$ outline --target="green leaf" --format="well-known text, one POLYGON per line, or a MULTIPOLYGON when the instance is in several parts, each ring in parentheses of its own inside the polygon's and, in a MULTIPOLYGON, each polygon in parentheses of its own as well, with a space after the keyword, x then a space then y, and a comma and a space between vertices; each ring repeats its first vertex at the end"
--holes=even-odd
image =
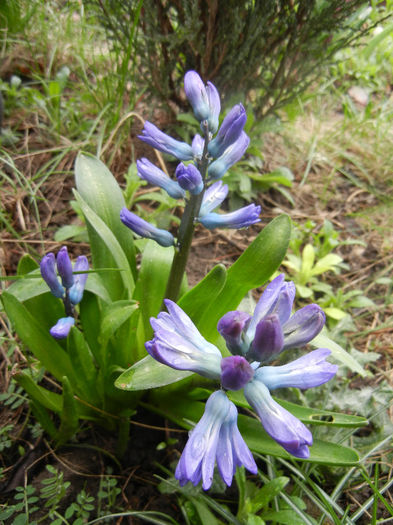
POLYGON ((215 341, 219 337, 216 327, 218 320, 227 312, 235 309, 248 291, 263 285, 279 266, 286 252, 289 243, 291 226, 289 216, 281 215, 269 223, 259 234, 234 264, 228 269, 226 281, 221 291, 216 298, 205 310, 198 325, 201 332, 208 340, 215 341))
POLYGON ((316 276, 328 271, 334 270, 337 265, 342 262, 342 258, 340 256, 330 253, 332 254, 328 254, 322 258, 316 263, 311 272, 311 276, 312 275, 316 276))
MULTIPOLYGON (((35 399, 30 402, 31 409, 34 417, 39 423, 42 427, 49 435, 53 439, 55 439, 57 434, 57 430, 53 422, 47 409, 42 405, 35 399)), ((60 400, 61 402, 61 396, 59 396, 60 400)))
POLYGON ((73 372, 72 366, 68 355, 57 342, 49 333, 46 328, 42 327, 24 305, 18 301, 18 299, 11 294, 5 291, 1 298, 6 312, 8 316, 14 324, 15 330, 20 338, 47 370, 55 376, 60 381, 66 372, 72 378, 73 372))
POLYGON ((267 483, 260 489, 256 493, 253 497, 251 503, 251 509, 253 513, 256 513, 264 507, 268 505, 269 502, 282 492, 291 479, 283 475, 278 477, 271 480, 267 483))
POLYGON ((84 399, 95 405, 99 405, 100 399, 96 390, 97 371, 93 356, 83 334, 74 326, 71 330, 67 339, 67 350, 73 367, 74 373, 73 381, 77 392, 84 399))
POLYGON ((174 247, 162 247, 152 240, 148 240, 142 255, 142 261, 134 296, 135 299, 140 302, 140 306, 142 314, 143 324, 145 335, 145 340, 151 339, 152 329, 150 325, 150 317, 155 317, 160 311, 163 301, 174 254, 174 247))
POLYGON ((125 254, 134 276, 136 276, 135 252, 133 244, 133 236, 130 230, 123 225, 120 220, 120 210, 126 205, 121 188, 112 174, 104 164, 97 158, 85 153, 80 153, 76 159, 75 168, 75 176, 76 188, 83 199, 96 214, 100 217, 113 233, 125 254))
POLYGON ((31 376, 24 372, 18 372, 13 375, 13 377, 22 388, 28 393, 32 400, 37 402, 44 407, 56 413, 60 413, 62 405, 61 395, 50 391, 40 386, 33 380, 31 376))
POLYGON ((219 264, 212 269, 204 278, 178 301, 179 306, 188 314, 195 324, 198 323, 205 309, 210 303, 215 301, 218 295, 225 285, 227 272, 223 264, 219 264))
POLYGON ((309 343, 313 346, 317 348, 321 347, 330 349, 332 353, 332 356, 346 366, 352 371, 358 373, 363 377, 370 375, 360 364, 355 358, 350 355, 347 351, 338 344, 329 338, 324 331, 318 335, 309 343))
POLYGON ((69 239, 73 239, 76 241, 83 241, 87 243, 88 239, 86 226, 82 225, 74 225, 65 225, 59 228, 56 232, 54 236, 54 240, 59 243, 69 239))
POLYGON ((62 400, 63 400, 60 420, 61 420, 57 438, 57 445, 60 446, 70 439, 77 431, 79 418, 78 409, 72 388, 68 379, 65 375, 62 382, 63 384, 63 389, 62 400))
POLYGON ((270 511, 262 514, 263 518, 270 523, 272 522, 277 523, 283 525, 304 525, 304 520, 299 516, 292 510, 282 510, 278 511, 270 511))
POLYGON ((315 256, 315 251, 312 245, 311 244, 307 244, 304 248, 302 254, 302 262, 301 271, 304 276, 306 276, 304 280, 308 281, 310 275, 312 275, 312 271, 311 271, 314 264, 315 256))
POLYGON ((108 304, 103 310, 99 336, 99 341, 104 350, 109 340, 123 323, 132 315, 134 311, 138 309, 138 304, 132 300, 121 300, 108 304))
POLYGON ((128 259, 119 242, 112 231, 74 189, 74 195, 84 214, 89 226, 94 230, 95 234, 100 239, 91 242, 91 246, 95 269, 110 267, 116 267, 121 269, 119 282, 119 275, 115 272, 102 273, 101 276, 109 293, 113 299, 118 299, 123 298, 123 288, 128 291, 129 298, 133 295, 134 281, 128 259))
POLYGON ((155 388, 173 383, 192 375, 192 372, 186 371, 176 370, 158 362, 149 355, 146 356, 146 357, 136 363, 130 368, 120 375, 115 382, 116 387, 123 390, 141 390, 155 388))
POLYGON ((25 275, 32 271, 37 269, 38 267, 38 263, 28 254, 24 254, 21 258, 18 263, 17 271, 17 275, 25 275))
MULTIPOLYGON (((303 422, 308 424, 343 427, 363 427, 369 424, 366 418, 352 415, 325 410, 314 409, 280 399, 274 396, 275 401, 279 403, 283 407, 294 415, 303 422)), ((228 393, 230 399, 239 406, 249 409, 250 407, 244 396, 242 391, 232 392, 228 393)))

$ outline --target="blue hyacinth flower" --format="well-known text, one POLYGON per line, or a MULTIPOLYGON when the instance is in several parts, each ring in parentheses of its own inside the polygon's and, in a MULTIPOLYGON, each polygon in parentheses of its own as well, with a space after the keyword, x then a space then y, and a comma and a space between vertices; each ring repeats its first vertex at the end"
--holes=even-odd
POLYGON ((120 213, 120 218, 123 224, 142 237, 154 240, 163 247, 168 247, 174 245, 174 239, 172 235, 169 231, 158 228, 128 210, 127 208, 123 207, 120 213))
POLYGON ((136 161, 137 166, 137 170, 138 176, 142 179, 155 186, 157 186, 165 190, 171 197, 176 199, 185 197, 185 192, 176 181, 172 180, 166 173, 145 158, 136 161))
MULTIPOLYGON (((322 311, 316 304, 305 307, 292 314, 292 307, 295 294, 294 283, 284 283, 284 276, 280 275, 268 285, 252 315, 239 311, 228 312, 218 323, 218 330, 224 338, 228 348, 233 355, 223 358, 217 347, 206 341, 186 314, 173 301, 164 301, 169 312, 162 312, 150 321, 155 335, 152 340, 146 343, 146 349, 155 360, 173 368, 195 372, 205 377, 220 381, 223 389, 236 391, 242 389, 247 400, 257 413, 266 432, 289 453, 298 458, 308 458, 313 436, 305 425, 289 412, 280 406, 270 395, 270 390, 285 387, 309 388, 324 384, 336 374, 337 366, 325 361, 331 352, 323 348, 315 350, 290 363, 280 366, 265 366, 270 360, 285 349, 304 345, 316 336, 322 328, 325 319, 322 311)), ((195 484, 202 480, 205 489, 210 487, 212 473, 216 460, 221 476, 228 485, 231 481, 229 463, 220 463, 220 440, 224 440, 228 451, 230 442, 233 452, 238 430, 233 425, 227 426, 224 392, 212 394, 217 401, 211 409, 211 402, 206 409, 207 414, 195 428, 185 449, 176 471, 176 476, 182 485, 189 481, 195 484), (198 442, 203 443, 203 449, 197 458, 193 451, 198 442)), ((243 459, 240 463, 253 472, 251 464, 243 459)))
POLYGON ((186 143, 175 139, 166 134, 160 130, 153 124, 147 121, 146 120, 142 133, 138 138, 148 144, 162 152, 172 155, 181 160, 185 161, 193 159, 193 154, 192 147, 186 143))
POLYGON ((219 471, 222 478, 227 485, 231 485, 234 473, 237 467, 243 465, 251 472, 256 474, 257 467, 251 453, 243 439, 237 427, 237 410, 235 406, 227 397, 223 391, 217 391, 210 396, 206 403, 205 411, 201 419, 192 431, 176 469, 175 476, 183 487, 189 480, 196 486, 202 479, 202 488, 207 491, 211 486, 216 462, 219 471))

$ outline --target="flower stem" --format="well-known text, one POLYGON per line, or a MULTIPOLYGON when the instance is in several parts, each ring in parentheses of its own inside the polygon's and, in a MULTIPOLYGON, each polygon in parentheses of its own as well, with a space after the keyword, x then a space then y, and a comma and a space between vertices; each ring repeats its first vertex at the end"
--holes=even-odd
MULTIPOLYGON (((165 294, 165 298, 177 301, 179 296, 192 242, 195 225, 195 218, 198 216, 204 193, 204 189, 199 195, 191 195, 185 206, 178 233, 178 238, 177 245, 172 265, 165 294)), ((201 159, 197 164, 203 180, 205 182, 209 160, 207 147, 209 142, 209 133, 207 121, 203 122, 204 140, 204 147, 201 159)))

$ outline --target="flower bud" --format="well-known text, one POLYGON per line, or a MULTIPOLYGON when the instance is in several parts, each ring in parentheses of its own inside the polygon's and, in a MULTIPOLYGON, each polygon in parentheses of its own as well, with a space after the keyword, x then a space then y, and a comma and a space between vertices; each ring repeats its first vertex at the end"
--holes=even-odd
POLYGON ((175 173, 178 183, 184 190, 188 190, 191 194, 196 195, 200 193, 203 189, 203 182, 202 177, 198 169, 192 164, 186 166, 181 162, 177 167, 175 173))
POLYGON ((171 233, 165 230, 157 228, 148 222, 142 219, 124 207, 120 213, 120 218, 123 223, 133 231, 139 235, 146 238, 154 240, 159 244, 164 247, 168 247, 174 245, 174 239, 171 233))

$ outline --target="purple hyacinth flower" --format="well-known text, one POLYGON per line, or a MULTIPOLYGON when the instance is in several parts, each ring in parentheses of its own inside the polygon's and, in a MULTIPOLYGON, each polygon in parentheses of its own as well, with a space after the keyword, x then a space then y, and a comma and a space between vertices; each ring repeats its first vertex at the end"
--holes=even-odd
POLYGON ((221 385, 226 389, 236 391, 244 387, 252 378, 254 374, 254 370, 244 357, 237 355, 223 358, 221 361, 221 385))
POLYGON ((70 260, 66 246, 63 246, 58 252, 56 261, 57 263, 57 269, 62 281, 63 286, 67 289, 72 287, 74 283, 74 279, 71 260, 70 260))
POLYGON ((56 339, 62 339, 67 337, 70 331, 72 326, 74 326, 76 320, 72 317, 66 317, 64 318, 60 318, 57 322, 50 330, 50 334, 56 339))
POLYGON ((261 206, 256 206, 254 203, 227 214, 219 214, 212 212, 198 217, 198 221, 204 225, 207 229, 222 228, 240 229, 255 224, 260 221, 259 215, 261 211, 261 206))
POLYGON ((123 223, 133 231, 139 235, 146 238, 151 239, 155 241, 159 244, 164 247, 168 247, 174 245, 174 239, 171 233, 165 230, 157 228, 128 210, 127 208, 123 207, 120 213, 120 218, 123 223))
POLYGON ((145 344, 146 349, 150 355, 158 361, 176 369, 193 371, 205 377, 213 379, 219 379, 221 374, 220 362, 221 360, 221 353, 215 346, 204 339, 190 319, 183 311, 180 307, 170 300, 165 300, 164 302, 169 312, 162 312, 158 314, 157 318, 151 318, 150 322, 154 332, 154 338, 145 344))
POLYGON ((245 312, 237 311, 230 311, 220 319, 217 325, 217 330, 225 340, 227 347, 233 355, 241 355, 246 353, 249 348, 249 342, 244 340, 243 336, 251 316, 245 312))
POLYGON ((220 106, 220 100, 218 92, 214 85, 210 82, 205 86, 199 74, 194 71, 188 71, 185 76, 184 81, 184 86, 186 95, 191 105, 192 105, 195 116, 199 122, 207 120, 210 132, 214 133, 218 127, 218 119, 221 107, 220 106))
POLYGON ((199 216, 205 216, 219 206, 225 199, 229 191, 228 186, 223 184, 222 181, 217 181, 217 182, 208 187, 204 193, 202 202, 199 213, 199 216))
POLYGON ((143 159, 137 160, 137 164, 138 176, 152 185, 157 186, 165 190, 171 197, 176 199, 185 197, 185 191, 179 186, 178 182, 173 180, 165 173, 157 167, 146 158, 141 158, 143 159))
POLYGON ((238 139, 226 149, 222 155, 211 163, 208 168, 208 173, 209 179, 216 180, 222 178, 225 173, 236 163, 240 160, 249 146, 250 140, 246 133, 242 131, 238 139))
POLYGON ((205 85, 197 72, 193 71, 189 71, 185 74, 184 81, 184 87, 187 98, 193 109, 196 118, 200 121, 207 120, 209 116, 210 111, 208 98, 205 85))
POLYGON ((252 342, 249 354, 251 358, 259 362, 266 362, 271 360, 282 351, 284 343, 284 337, 279 318, 276 314, 270 314, 260 321, 257 326, 254 338, 252 342))
POLYGON ((216 136, 208 145, 208 150, 211 156, 215 158, 221 157, 227 148, 237 141, 242 132, 247 119, 247 116, 244 108, 241 103, 234 106, 224 119, 216 136))
POLYGON ((186 166, 181 162, 177 167, 175 173, 178 183, 182 189, 188 191, 194 195, 198 195, 202 191, 204 186, 203 182, 202 177, 198 169, 192 164, 186 166))
POLYGON ((271 396, 267 387, 260 381, 256 378, 245 385, 244 393, 247 400, 257 413, 266 432, 288 452, 298 458, 308 458, 310 453, 308 446, 312 445, 313 441, 311 433, 304 424, 289 412, 280 406, 271 396))
POLYGON ((208 127, 210 132, 214 134, 217 131, 219 123, 219 116, 221 108, 220 97, 217 89, 211 82, 207 82, 206 88, 209 104, 210 111, 208 119, 208 127))
POLYGON ((258 471, 254 460, 237 427, 237 409, 228 399, 225 393, 221 391, 217 391, 210 396, 206 403, 204 414, 191 433, 176 469, 175 476, 181 486, 190 481, 196 486, 202 479, 202 489, 207 490, 211 487, 216 460, 221 476, 227 485, 231 485, 236 467, 243 465, 254 474, 258 471))
POLYGON ((59 281, 56 272, 56 262, 55 257, 53 253, 47 253, 42 259, 40 263, 40 268, 41 274, 46 283, 50 289, 51 293, 58 298, 64 298, 65 291, 63 287, 59 281))
POLYGON ((286 323, 283 324, 284 339, 284 349, 285 349, 303 346, 312 340, 322 329, 325 323, 325 314, 319 306, 315 304, 311 304, 302 308, 293 314, 286 323))
MULTIPOLYGON (((69 298, 72 304, 75 305, 81 302, 83 295, 84 290, 88 276, 88 273, 79 273, 74 276, 74 282, 73 286, 69 289, 69 298)), ((84 256, 79 256, 74 264, 73 271, 76 272, 87 272, 89 268, 89 264, 87 258, 84 256)))
POLYGON ((142 134, 138 136, 138 138, 148 144, 162 152, 172 155, 179 159, 184 161, 193 159, 193 152, 191 146, 184 142, 174 139, 160 130, 153 124, 147 121, 146 120, 142 134))
POLYGON ((193 139, 192 144, 192 148, 193 154, 195 159, 201 159, 203 154, 205 140, 198 134, 196 134, 193 139))
POLYGON ((269 390, 285 387, 294 387, 304 389, 319 386, 327 382, 336 374, 339 367, 326 361, 326 359, 331 353, 330 349, 323 348, 319 348, 287 364, 280 366, 264 366, 258 369, 255 373, 255 379, 262 381, 269 390))

